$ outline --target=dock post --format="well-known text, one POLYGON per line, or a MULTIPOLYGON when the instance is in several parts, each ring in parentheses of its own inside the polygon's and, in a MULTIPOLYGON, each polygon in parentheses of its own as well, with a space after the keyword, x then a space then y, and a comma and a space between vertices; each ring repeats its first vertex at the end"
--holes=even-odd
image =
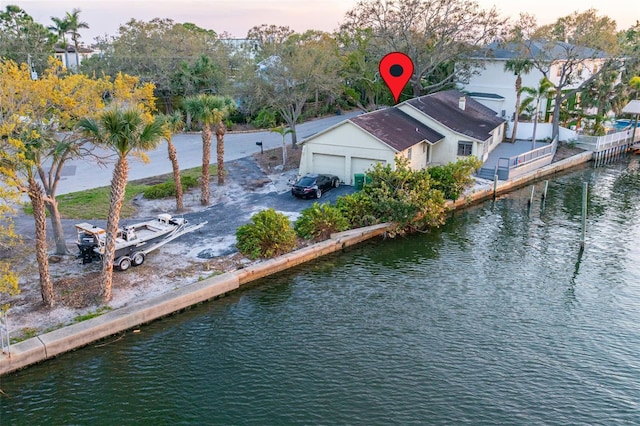
POLYGON ((495 199, 497 195, 498 179, 498 175, 496 174, 494 175, 493 190, 493 195, 494 199, 495 199))
POLYGON ((547 180, 544 181, 544 182, 542 198, 544 199, 542 200, 546 199, 548 188, 549 181, 547 180))
POLYGON ((583 183, 582 206, 582 228, 581 247, 584 247, 586 239, 586 229, 587 207, 588 181, 583 183))
POLYGON ((530 198, 528 202, 528 203, 530 207, 533 203, 534 193, 535 189, 535 185, 532 185, 530 194, 530 198))

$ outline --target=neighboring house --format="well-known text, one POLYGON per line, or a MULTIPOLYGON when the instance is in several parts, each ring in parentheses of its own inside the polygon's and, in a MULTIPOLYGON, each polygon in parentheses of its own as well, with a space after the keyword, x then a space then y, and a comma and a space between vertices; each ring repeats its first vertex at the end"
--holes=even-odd
POLYGON ((78 48, 78 54, 76 59, 76 50, 74 45, 68 45, 66 54, 64 47, 58 45, 55 48, 55 58, 61 61, 64 67, 71 69, 76 69, 78 65, 82 63, 82 61, 92 56, 95 52, 94 50, 85 46, 80 45, 78 48))
MULTIPOLYGON (((496 42, 488 46, 482 58, 476 58, 484 61, 484 68, 479 74, 471 76, 467 84, 459 83, 459 88, 467 93, 479 102, 495 111, 498 115, 510 121, 514 120, 516 96, 515 87, 516 75, 510 71, 504 71, 505 63, 510 59, 520 57, 521 54, 515 46, 500 47, 496 42)), ((548 49, 544 43, 536 42, 529 42, 529 49, 530 57, 549 61, 548 79, 556 85, 567 70, 562 68, 570 58, 575 64, 577 57, 582 61, 572 73, 573 83, 565 88, 570 89, 578 86, 602 67, 606 59, 606 54, 585 48, 580 48, 567 43, 556 43, 552 49, 548 49)), ((538 88, 540 81, 543 77, 542 71, 532 67, 531 72, 521 74, 523 87, 538 88)), ((547 105, 546 99, 541 105, 547 105)))
POLYGON ((301 143, 302 149, 300 174, 313 173, 336 174, 345 184, 353 184, 355 174, 365 172, 377 163, 388 164, 395 168, 395 157, 406 157, 412 169, 421 169, 432 165, 445 164, 472 154, 485 161, 488 154, 504 138, 504 121, 491 110, 458 91, 450 90, 412 99, 393 107, 364 114, 338 124, 310 137, 301 143))

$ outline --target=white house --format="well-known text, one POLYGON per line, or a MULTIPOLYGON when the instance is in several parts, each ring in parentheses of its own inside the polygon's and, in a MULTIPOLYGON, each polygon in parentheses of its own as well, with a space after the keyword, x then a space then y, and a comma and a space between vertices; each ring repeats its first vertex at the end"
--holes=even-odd
POLYGON ((504 120, 496 116, 494 112, 469 97, 455 90, 450 90, 412 99, 393 107, 364 114, 342 122, 301 142, 302 150, 300 168, 300 174, 313 173, 336 174, 345 184, 353 184, 355 174, 363 173, 377 163, 388 164, 395 168, 395 158, 399 156, 407 158, 412 169, 420 169, 433 165, 455 162, 459 158, 472 155, 484 160, 488 154, 504 138, 504 120))
POLYGON ((59 45, 55 47, 55 58, 61 61, 64 67, 70 69, 77 69, 78 65, 82 63, 86 59, 92 56, 95 52, 94 50, 85 46, 81 45, 78 46, 78 53, 76 56, 76 49, 74 45, 70 44, 66 47, 66 53, 64 47, 60 46, 59 45))
MULTIPOLYGON (((480 73, 471 76, 467 83, 459 83, 459 88, 467 93, 479 102, 495 111, 498 115, 512 122, 516 114, 515 107, 516 97, 515 86, 516 76, 513 72, 504 70, 506 62, 510 59, 522 57, 522 52, 517 49, 515 45, 503 47, 495 43, 488 46, 482 58, 476 58, 484 61, 484 68, 480 73)), ((529 58, 548 63, 547 77, 555 85, 570 72, 572 83, 564 88, 569 89, 577 87, 601 68, 605 61, 605 54, 591 49, 577 47, 568 43, 556 43, 551 46, 545 43, 532 41, 527 44, 527 50, 529 58), (570 62, 574 64, 575 69, 562 68, 570 62)), ((540 70, 533 68, 530 72, 521 74, 523 87, 537 88, 544 75, 540 70)), ((542 104, 547 104, 545 99, 542 104)))

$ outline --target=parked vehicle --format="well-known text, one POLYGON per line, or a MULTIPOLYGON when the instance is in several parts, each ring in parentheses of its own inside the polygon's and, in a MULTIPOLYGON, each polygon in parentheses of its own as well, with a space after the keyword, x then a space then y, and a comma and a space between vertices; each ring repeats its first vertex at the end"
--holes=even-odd
POLYGON ((299 198, 321 198, 323 193, 333 188, 339 188, 340 180, 336 175, 320 174, 307 174, 301 178, 292 186, 291 191, 292 195, 299 198))
MULTIPOLYGON (((203 227, 208 222, 204 222, 190 226, 185 218, 173 218, 168 214, 159 214, 156 219, 120 228, 117 233, 114 261, 114 266, 118 269, 123 271, 132 266, 138 266, 143 263, 147 254, 169 242, 187 233, 192 232, 203 227)), ((82 259, 83 264, 101 260, 104 254, 106 239, 106 230, 87 223, 80 223, 75 225, 78 234, 77 241, 79 252, 78 258, 82 259)))

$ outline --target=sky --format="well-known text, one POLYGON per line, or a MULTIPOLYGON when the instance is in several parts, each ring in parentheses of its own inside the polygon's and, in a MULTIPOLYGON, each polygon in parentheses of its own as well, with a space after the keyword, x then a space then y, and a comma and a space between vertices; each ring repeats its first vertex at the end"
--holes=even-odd
MULTIPOLYGON (((271 24, 287 26, 298 32, 312 29, 332 32, 344 19, 345 13, 356 5, 356 0, 145 0, 1 0, 0 7, 3 11, 8 4, 15 4, 22 8, 38 22, 46 26, 52 25, 51 16, 62 17, 76 7, 81 10, 80 19, 89 24, 89 29, 80 31, 84 43, 91 43, 97 35, 116 35, 119 25, 124 24, 132 18, 146 22, 156 17, 172 19, 176 22, 190 22, 206 29, 211 29, 220 34, 225 32, 236 38, 245 38, 249 29, 262 24, 271 24)), ((539 25, 551 23, 560 17, 569 15, 576 11, 582 12, 594 7, 599 13, 615 20, 619 29, 625 29, 640 21, 640 0, 476 0, 481 7, 487 9, 495 6, 502 16, 516 19, 521 11, 535 16, 539 25)))

